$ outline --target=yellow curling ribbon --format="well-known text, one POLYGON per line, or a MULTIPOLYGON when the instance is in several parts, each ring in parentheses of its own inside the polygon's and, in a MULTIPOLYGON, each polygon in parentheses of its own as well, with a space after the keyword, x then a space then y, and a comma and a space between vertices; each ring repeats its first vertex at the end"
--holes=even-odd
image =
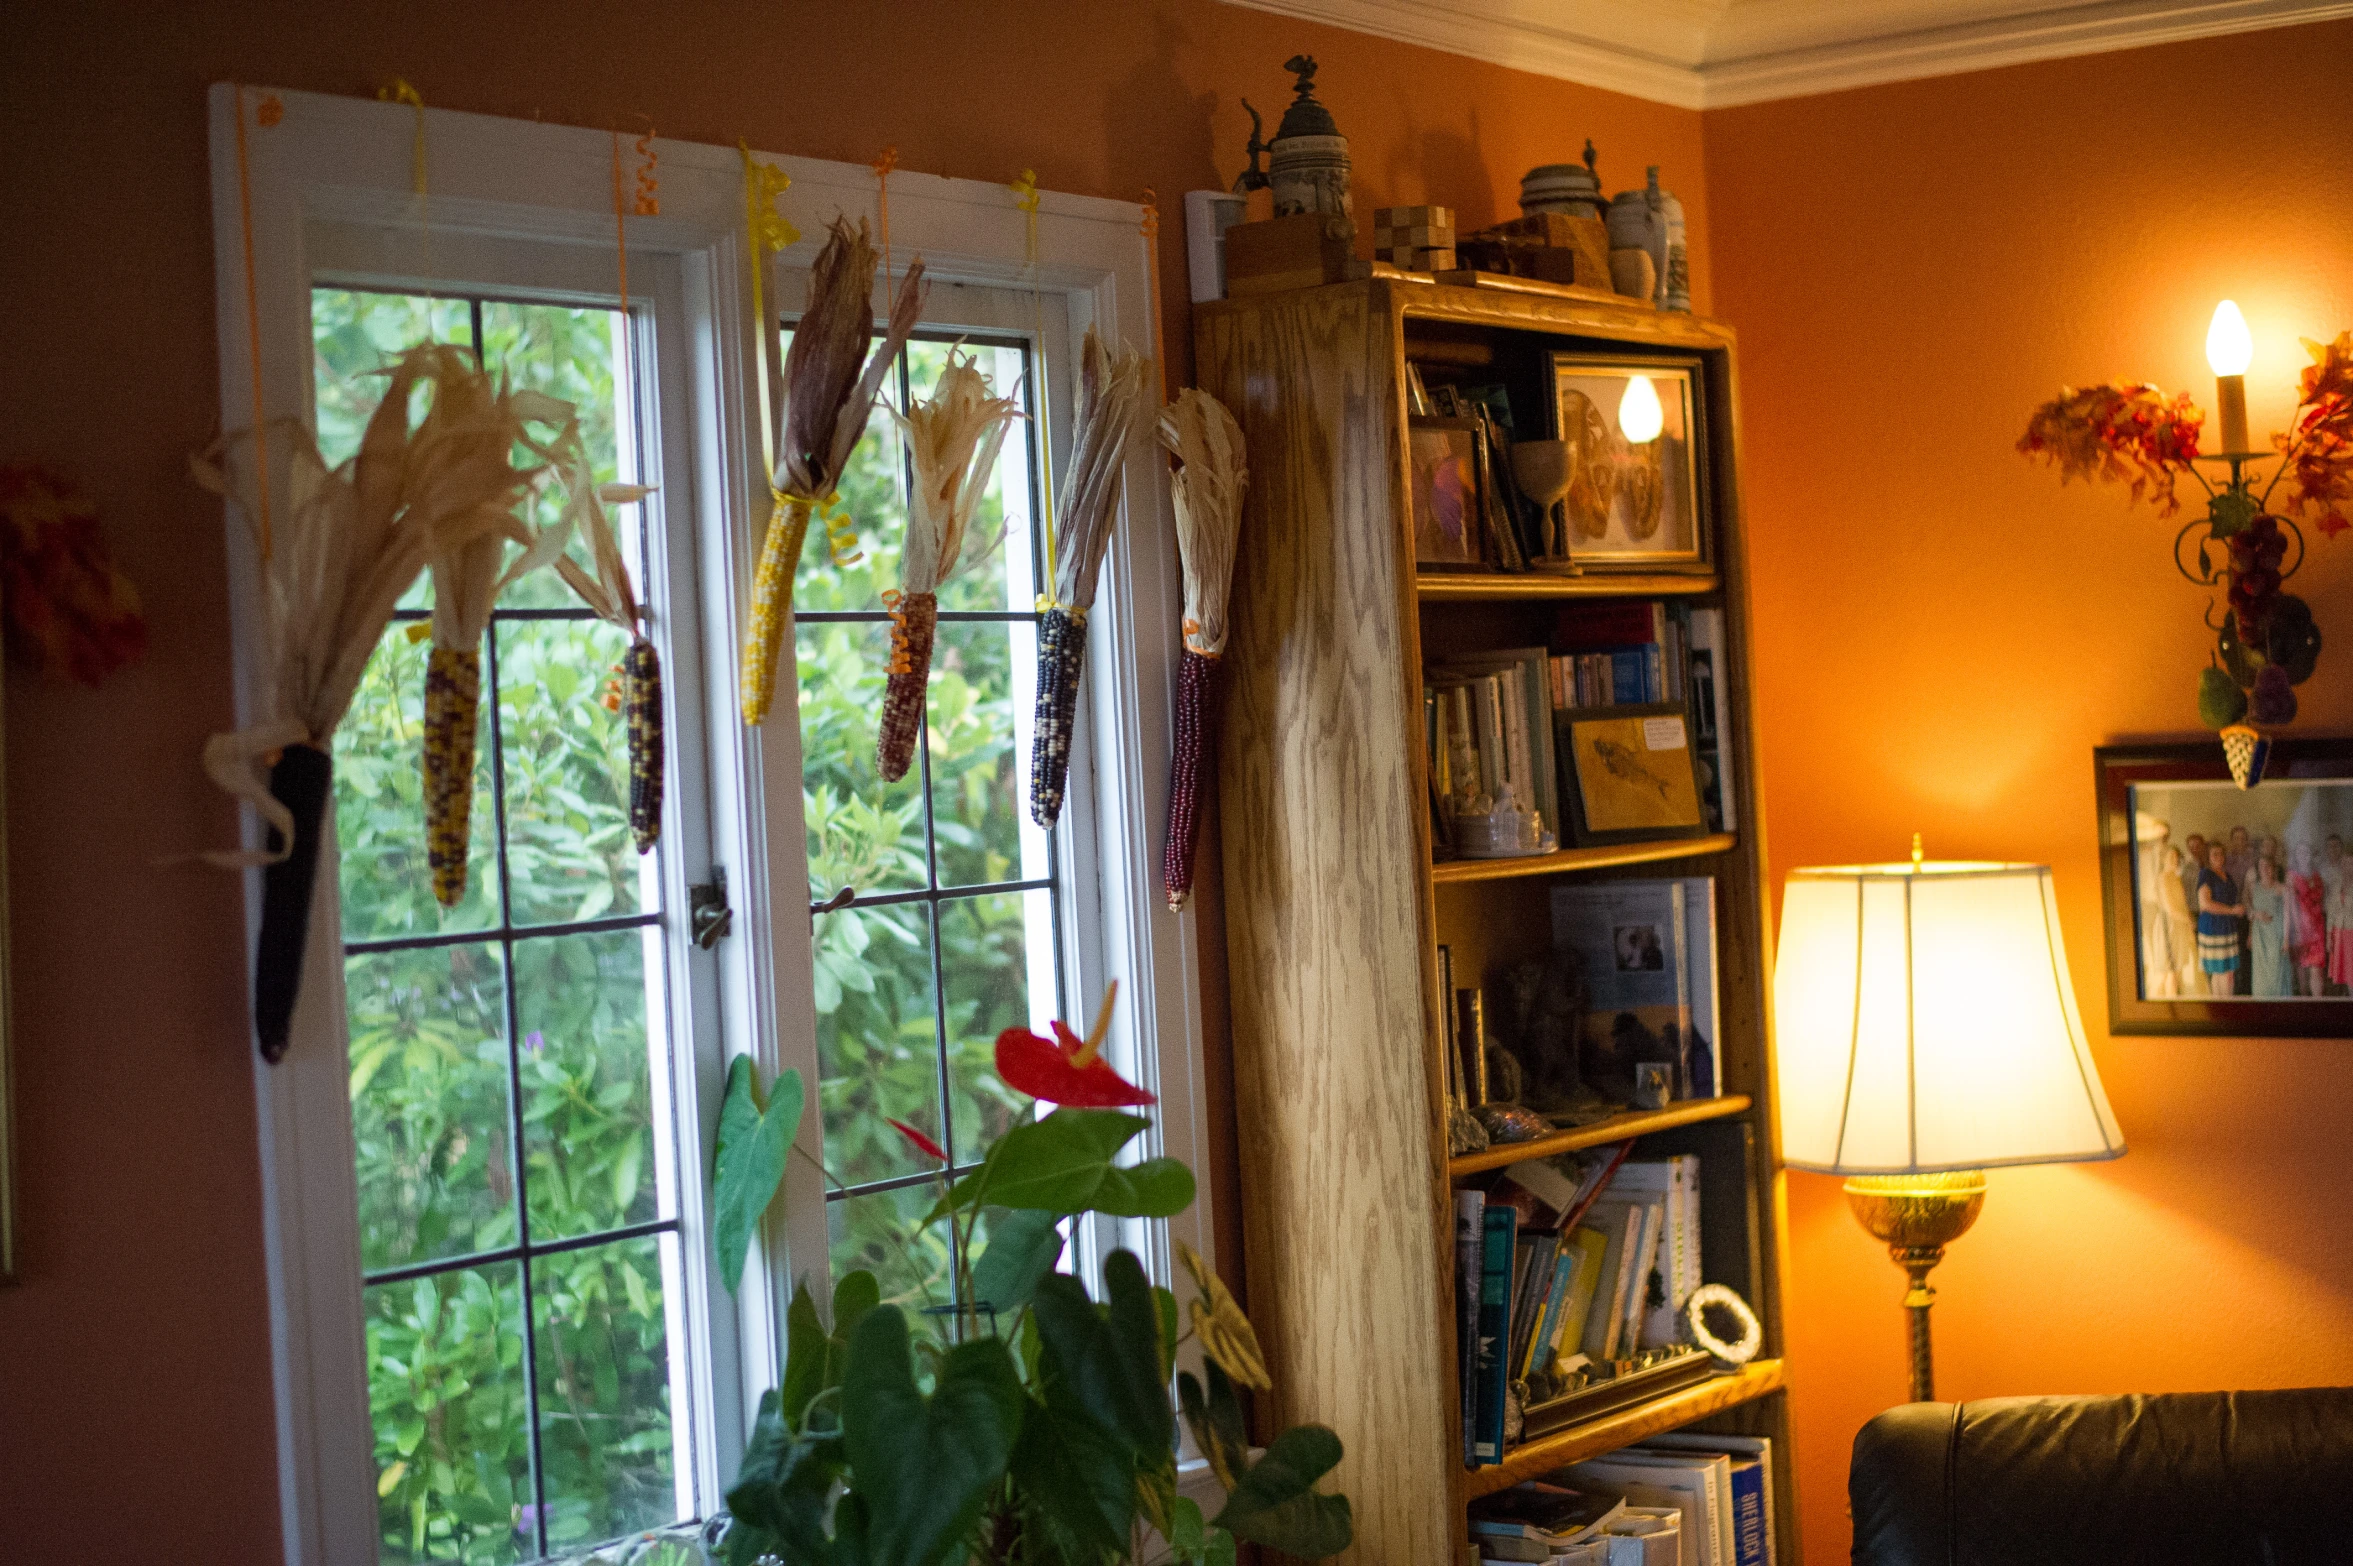
POLYGON ((418 91, 403 78, 395 77, 390 85, 379 90, 377 96, 380 101, 408 104, 415 112, 412 158, 412 181, 414 192, 420 197, 426 196, 428 188, 426 134, 423 99, 418 91))
POLYGON ((863 558, 854 521, 837 491, 824 498, 819 507, 819 519, 827 534, 832 563, 838 569, 853 565, 863 558))
POLYGON ((892 265, 888 203, 888 177, 898 164, 898 149, 893 145, 885 148, 882 154, 871 164, 878 182, 878 216, 881 242, 883 250, 883 278, 886 294, 893 269, 892 265))
POLYGON ((759 427, 763 462, 763 481, 769 486, 772 499, 771 526, 785 505, 785 496, 775 488, 776 458, 767 353, 772 328, 764 302, 764 278, 767 256, 798 241, 800 232, 775 209, 775 202, 790 186, 791 180, 779 167, 756 160, 744 142, 738 140, 743 166, 755 339, 755 355, 759 427))

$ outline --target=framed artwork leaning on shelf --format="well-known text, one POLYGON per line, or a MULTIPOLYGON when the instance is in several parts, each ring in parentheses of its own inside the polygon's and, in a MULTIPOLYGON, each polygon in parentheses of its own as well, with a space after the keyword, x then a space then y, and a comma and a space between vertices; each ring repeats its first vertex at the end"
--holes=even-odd
POLYGON ((1484 549, 1485 517, 1480 478, 1483 467, 1480 424, 1475 418, 1413 417, 1409 423, 1411 498, 1416 566, 1479 568, 1487 563, 1484 549))
POLYGON ((1561 351, 1552 354, 1551 408, 1555 435, 1569 448, 1570 479, 1563 505, 1568 555, 1584 571, 1706 570, 1711 564, 1713 523, 1707 452, 1709 408, 1701 358, 1674 354, 1601 354, 1561 351))
POLYGON ((1681 704, 1661 703, 1564 710, 1555 714, 1556 748, 1562 772, 1561 783, 1577 845, 1588 846, 1704 835, 1707 828, 1695 771, 1688 716, 1681 704))
POLYGON ((2310 739, 2276 738, 2265 781, 2249 790, 2232 783, 2223 754, 2211 741, 2105 747, 2095 750, 2112 1034, 2353 1037, 2353 739, 2310 739))

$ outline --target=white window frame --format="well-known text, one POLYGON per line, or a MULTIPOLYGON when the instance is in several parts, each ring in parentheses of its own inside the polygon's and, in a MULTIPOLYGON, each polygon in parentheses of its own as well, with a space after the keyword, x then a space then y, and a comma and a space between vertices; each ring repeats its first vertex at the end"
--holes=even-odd
MULTIPOLYGON (((755 732, 733 717, 738 618, 768 501, 760 460, 742 169, 734 150, 657 140, 662 216, 629 221, 632 279, 671 288, 686 329, 685 415, 691 420, 691 519, 699 541, 699 639, 710 730, 709 842, 728 874, 736 929, 716 950, 716 1017, 698 1014, 690 1053, 752 1054, 768 1073, 796 1066, 817 1081, 805 878, 798 727, 785 709, 755 732)), ((310 420, 309 288, 322 224, 431 233, 429 256, 455 259, 477 241, 565 247, 611 257, 611 137, 600 131, 425 109, 430 201, 411 189, 418 112, 402 105, 246 87, 246 181, 239 180, 237 87, 214 85, 210 113, 222 426, 241 430, 261 416, 310 420), (241 209, 250 198, 255 316, 249 320, 241 209), (266 94, 284 111, 266 130, 249 117, 266 94)), ((1129 453, 1124 504, 1090 625, 1085 710, 1071 764, 1093 797, 1088 822, 1062 825, 1076 929, 1076 994, 1090 999, 1115 978, 1124 993, 1112 1058, 1161 1098, 1154 1132, 1137 1153, 1180 1156, 1203 1175, 1195 1207, 1166 1224, 1105 1226, 1090 1238, 1139 1249, 1154 1277, 1170 1278, 1170 1240, 1180 1238, 1214 1261, 1195 920, 1166 910, 1158 888, 1182 604, 1163 460, 1141 439, 1129 453)), ((339 1566, 376 1560, 375 1475, 366 1383, 337 881, 331 840, 320 866, 291 1048, 277 1067, 255 1062, 285 1557, 290 1566, 339 1566)), ((1155 301, 1140 206, 1044 192, 1036 218, 1038 265, 1028 266, 1027 223, 1005 186, 900 171, 890 178, 891 247, 940 279, 1040 291, 1069 356, 1087 329, 1147 346, 1155 301)), ((697 1169, 707 1164, 719 1074, 705 1070, 692 1085, 701 1146, 689 1155, 681 1203, 691 1291, 710 1304, 710 1373, 695 1424, 713 1437, 693 1458, 706 1511, 733 1472, 758 1394, 779 1381, 792 1280, 827 1273, 825 1206, 814 1174, 798 1159, 731 1311, 708 1266, 697 1169)), ((758 153, 794 180, 781 206, 804 234, 774 265, 806 268, 834 211, 878 220, 874 174, 861 166, 758 153)), ((238 724, 256 719, 261 639, 255 562, 243 517, 226 521, 238 724)), ((259 925, 260 875, 247 873, 247 951, 259 925)), ((821 1158, 819 1116, 809 1114, 799 1145, 821 1158)), ((706 880, 708 865, 679 863, 674 881, 706 880)), ((1075 381, 1075 362, 1045 363, 1044 376, 1075 381)), ((683 883, 669 888, 668 918, 684 918, 683 883)), ((665 419, 676 423, 678 386, 664 384, 665 419)), ((240 830, 257 847, 262 826, 246 811, 240 830)), ((795 689, 789 648, 779 684, 795 689)))

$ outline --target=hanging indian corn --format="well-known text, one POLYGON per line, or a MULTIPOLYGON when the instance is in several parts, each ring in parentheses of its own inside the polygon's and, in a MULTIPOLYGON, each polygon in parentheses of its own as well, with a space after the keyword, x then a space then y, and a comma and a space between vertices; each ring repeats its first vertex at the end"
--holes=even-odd
POLYGON ((784 399, 782 456, 771 482, 772 507, 755 571, 740 672, 740 700, 746 725, 762 724, 773 699, 776 666, 790 610, 794 571, 812 512, 832 499, 840 477, 866 425, 881 384, 920 315, 922 263, 912 262, 894 300, 882 343, 868 354, 874 331, 871 300, 877 260, 862 219, 855 228, 838 216, 812 268, 806 309, 796 325, 782 368, 784 399))
POLYGON ((964 562, 968 529, 988 485, 1001 443, 1011 422, 1023 416, 1014 400, 998 398, 971 360, 952 351, 932 396, 902 413, 885 405, 907 439, 914 478, 909 523, 902 552, 902 586, 890 599, 893 627, 888 683, 877 743, 878 768, 884 781, 898 781, 910 767, 923 713, 937 617, 937 594, 964 562))
POLYGON ((665 777, 664 685, 658 651, 644 630, 646 618, 606 505, 636 503, 653 492, 650 486, 625 483, 596 484, 584 444, 575 424, 548 450, 576 528, 588 542, 593 569, 583 567, 567 553, 554 559, 555 570, 590 610, 630 638, 619 669, 630 773, 628 817, 634 844, 641 855, 651 851, 660 836, 665 777))
POLYGON ((490 525, 456 543, 433 545, 426 558, 433 589, 430 650, 423 711, 422 775, 429 866, 435 899, 445 908, 460 903, 466 888, 483 642, 497 598, 516 580, 561 555, 573 522, 568 508, 542 527, 526 517, 538 470, 515 468, 510 457, 518 443, 543 452, 547 446, 526 440, 527 424, 546 424, 560 432, 574 420, 573 405, 537 392, 504 390, 476 367, 467 351, 441 344, 411 351, 441 355, 454 367, 442 376, 424 430, 459 452, 458 461, 489 474, 503 468, 507 480, 487 506, 490 525))
POLYGON ((1164 887, 1170 911, 1181 910, 1192 888, 1201 776, 1213 764, 1229 594, 1247 470, 1242 432, 1230 412, 1215 397, 1189 388, 1159 414, 1157 439, 1180 463, 1171 484, 1183 580, 1183 650, 1177 696, 1168 834, 1164 854, 1164 887))
POLYGON ((1054 524, 1054 576, 1040 624, 1030 800, 1031 819, 1043 829, 1055 825, 1063 803, 1086 639, 1086 624, 1122 490, 1125 452, 1141 411, 1147 359, 1124 345, 1106 351, 1091 326, 1084 339, 1072 455, 1059 495, 1059 513, 1054 524))
POLYGON ((248 520, 258 559, 264 628, 263 687, 249 728, 212 737, 205 747, 205 769, 226 791, 253 804, 270 829, 263 852, 214 852, 201 857, 226 868, 263 868, 263 907, 255 958, 254 1009, 259 1052, 274 1064, 288 1048, 319 858, 321 821, 332 782, 331 739, 396 608, 435 548, 454 549, 495 526, 515 480, 502 451, 496 462, 480 461, 469 447, 441 438, 448 425, 410 428, 411 391, 431 383, 438 413, 447 381, 473 374, 469 364, 430 348, 413 350, 387 369, 388 383, 353 458, 329 469, 303 424, 273 420, 270 437, 290 451, 291 491, 266 530, 253 498, 252 431, 225 438, 190 463, 199 484, 238 503, 248 520), (239 448, 248 454, 235 477, 229 458, 239 448))

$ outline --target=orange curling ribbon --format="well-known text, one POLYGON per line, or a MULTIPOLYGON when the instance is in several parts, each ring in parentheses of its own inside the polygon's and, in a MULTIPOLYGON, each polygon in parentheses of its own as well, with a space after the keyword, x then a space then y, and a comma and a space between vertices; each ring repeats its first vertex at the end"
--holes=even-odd
POLYGON ((640 160, 636 175, 634 215, 644 217, 660 216, 659 183, 656 174, 658 155, 653 145, 654 129, 649 119, 645 133, 636 139, 635 146, 640 160))
POLYGON ((884 254, 883 279, 887 290, 892 271, 889 216, 888 211, 888 177, 898 164, 898 153, 894 144, 885 148, 882 154, 872 165, 878 184, 878 216, 881 242, 884 254))
POLYGON ((626 214, 620 136, 617 130, 611 132, 612 148, 611 176, 613 208, 616 224, 620 309, 625 316, 628 309, 628 265, 626 247, 626 214))
MULTIPOLYGON (((255 453, 258 550, 265 565, 272 558, 273 546, 269 491, 270 470, 267 449, 267 429, 262 386, 262 350, 258 319, 257 283, 248 142, 245 120, 245 89, 240 85, 235 90, 236 149, 247 328, 253 406, 252 425, 255 453)), ((264 128, 276 124, 283 115, 283 103, 273 95, 263 95, 256 118, 264 128)))
POLYGON ((881 599, 892 623, 891 654, 886 671, 892 675, 912 672, 912 661, 906 647, 906 627, 907 611, 904 606, 904 595, 898 588, 884 590, 881 599))

